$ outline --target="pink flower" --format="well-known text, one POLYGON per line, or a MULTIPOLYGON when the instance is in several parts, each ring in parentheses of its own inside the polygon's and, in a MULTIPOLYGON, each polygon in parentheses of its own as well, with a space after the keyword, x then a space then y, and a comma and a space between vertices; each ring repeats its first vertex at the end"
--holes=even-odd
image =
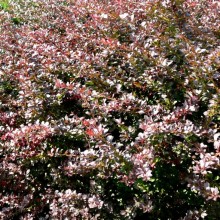
POLYGON ((90 208, 96 208, 101 209, 101 208, 103 205, 103 201, 100 200, 100 199, 93 195, 93 196, 88 199, 88 204, 90 208))

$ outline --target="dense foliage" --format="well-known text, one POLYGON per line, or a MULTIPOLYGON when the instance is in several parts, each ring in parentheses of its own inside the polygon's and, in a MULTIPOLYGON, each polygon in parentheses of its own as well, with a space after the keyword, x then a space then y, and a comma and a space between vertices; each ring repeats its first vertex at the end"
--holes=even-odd
POLYGON ((37 219, 148 219, 219 219, 219 193, 220 173, 219 169, 220 139, 220 6, 219 0, 65 0, 0 0, 0 167, 0 219, 37 219))

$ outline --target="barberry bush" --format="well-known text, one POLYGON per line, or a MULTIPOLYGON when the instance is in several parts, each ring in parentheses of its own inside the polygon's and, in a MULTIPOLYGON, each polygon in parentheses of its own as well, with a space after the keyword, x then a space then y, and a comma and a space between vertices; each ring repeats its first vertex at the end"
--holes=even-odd
POLYGON ((0 6, 0 219, 37 219, 116 219, 174 219, 219 219, 220 147, 220 6, 219 0, 35 0, 2 0, 0 6))

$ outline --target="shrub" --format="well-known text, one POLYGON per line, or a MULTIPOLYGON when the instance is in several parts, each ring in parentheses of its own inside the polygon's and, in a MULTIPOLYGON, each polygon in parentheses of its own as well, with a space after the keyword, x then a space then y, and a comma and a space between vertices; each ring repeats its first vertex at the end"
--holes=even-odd
POLYGON ((218 1, 164 0, 122 0, 95 0, 87 1, 35 0, 1 1, 0 52, 0 135, 1 139, 0 150, 0 215, 2 219, 168 219, 218 219, 220 215, 217 211, 219 207, 219 178, 220 131, 219 125, 220 57, 219 30, 220 6, 218 1))

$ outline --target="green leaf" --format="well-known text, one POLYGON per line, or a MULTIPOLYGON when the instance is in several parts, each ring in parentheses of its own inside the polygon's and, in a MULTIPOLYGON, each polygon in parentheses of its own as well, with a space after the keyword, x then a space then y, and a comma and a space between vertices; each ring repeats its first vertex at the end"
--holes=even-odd
POLYGON ((15 17, 11 19, 13 23, 13 24, 18 25, 22 24, 22 22, 21 18, 15 17))
POLYGON ((9 5, 8 1, 0 1, 0 9, 5 10, 7 10, 9 6, 9 5))

